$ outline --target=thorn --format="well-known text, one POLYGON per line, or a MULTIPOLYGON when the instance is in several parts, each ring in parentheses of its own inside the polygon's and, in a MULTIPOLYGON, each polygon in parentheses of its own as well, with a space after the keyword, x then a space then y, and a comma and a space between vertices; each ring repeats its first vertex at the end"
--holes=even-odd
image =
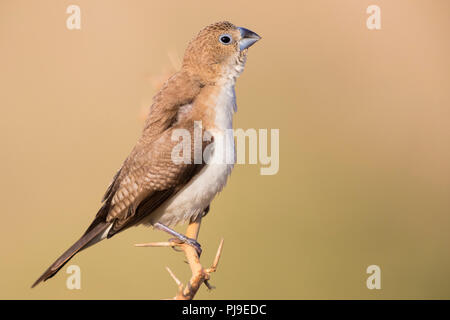
POLYGON ((182 283, 181 282, 175 275, 168 266, 167 268, 166 266, 166 268, 170 275, 176 283, 179 288, 182 287, 182 283))
POLYGON ((224 239, 222 238, 219 245, 214 261, 211 268, 209 269, 212 269, 212 272, 215 272, 217 268, 219 262, 223 249, 224 239))
POLYGON ((216 287, 211 285, 208 280, 205 280, 204 283, 207 287, 209 291, 210 291, 216 288, 216 287))
POLYGON ((170 242, 156 242, 146 243, 136 244, 133 246, 138 247, 174 247, 178 245, 177 243, 168 241, 170 242))

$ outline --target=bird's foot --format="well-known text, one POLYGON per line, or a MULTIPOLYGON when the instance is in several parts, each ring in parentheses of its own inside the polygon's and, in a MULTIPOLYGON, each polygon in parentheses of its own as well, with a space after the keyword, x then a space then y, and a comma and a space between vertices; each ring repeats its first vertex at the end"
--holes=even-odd
POLYGON ((168 233, 173 236, 181 243, 187 244, 195 249, 199 257, 201 257, 200 256, 202 252, 201 245, 194 239, 188 237, 176 231, 161 223, 158 222, 154 224, 154 227, 168 233))
POLYGON ((153 226, 158 229, 170 234, 175 237, 171 239, 167 242, 159 242, 147 244, 140 244, 135 246, 142 246, 165 247, 169 246, 175 249, 177 247, 183 244, 187 244, 195 249, 199 258, 202 252, 201 245, 194 239, 188 237, 176 231, 161 223, 157 222, 153 226))
MULTIPOLYGON (((189 238, 183 235, 183 237, 177 238, 173 238, 169 239, 169 242, 171 242, 179 244, 186 244, 192 247, 196 250, 198 257, 200 257, 202 252, 201 244, 196 241, 195 239, 189 238)), ((173 248, 175 249, 176 247, 174 246, 173 248)))

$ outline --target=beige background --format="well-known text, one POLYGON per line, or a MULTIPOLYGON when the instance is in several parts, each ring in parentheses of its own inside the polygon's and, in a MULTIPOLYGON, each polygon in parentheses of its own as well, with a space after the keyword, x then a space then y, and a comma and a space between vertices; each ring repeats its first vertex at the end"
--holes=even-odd
POLYGON ((171 57, 181 56, 189 40, 205 25, 224 19, 256 31, 264 38, 250 50, 246 70, 237 83, 238 112, 235 118, 235 128, 280 128, 280 172, 273 176, 259 176, 259 165, 238 165, 224 191, 219 195, 202 227, 200 240, 204 248, 203 263, 211 262, 221 236, 226 239, 223 260, 212 282, 218 289, 208 293, 204 287, 197 296, 204 299, 407 298, 450 298, 450 125, 450 79, 450 1, 397 0, 297 1, 173 1, 51 0, 34 1, 0 0, 0 107, 1 171, 0 298, 51 299, 156 299, 174 296, 176 287, 164 268, 169 265, 183 281, 189 276, 181 254, 164 248, 133 248, 133 243, 166 240, 167 235, 139 226, 79 254, 70 262, 82 268, 82 290, 67 290, 65 268, 54 278, 32 290, 30 285, 58 255, 80 236, 95 214, 104 190, 141 133, 143 108, 147 108, 155 91, 154 83, 171 68, 171 57), (366 27, 366 7, 372 3, 382 6, 382 30, 370 32, 366 27), (366 289, 366 268, 373 263, 382 268, 382 290, 366 289), (82 30, 66 30, 67 5, 78 4, 82 11, 82 30))

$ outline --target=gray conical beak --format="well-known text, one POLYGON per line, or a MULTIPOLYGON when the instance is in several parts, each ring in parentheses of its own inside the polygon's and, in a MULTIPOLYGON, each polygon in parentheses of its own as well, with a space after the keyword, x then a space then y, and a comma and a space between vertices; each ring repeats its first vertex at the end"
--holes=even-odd
POLYGON ((254 44, 256 42, 262 38, 259 35, 252 31, 242 27, 238 27, 239 32, 240 30, 241 35, 241 39, 239 42, 240 49, 241 51, 248 48, 254 44))

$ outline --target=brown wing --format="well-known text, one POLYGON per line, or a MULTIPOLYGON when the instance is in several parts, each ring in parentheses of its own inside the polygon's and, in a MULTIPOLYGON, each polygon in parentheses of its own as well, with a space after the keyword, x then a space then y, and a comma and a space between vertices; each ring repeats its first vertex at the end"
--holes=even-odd
MULTIPOLYGON (((166 200, 181 189, 188 181, 200 171, 204 164, 195 164, 175 163, 172 159, 172 150, 181 141, 172 141, 173 130, 185 127, 193 138, 194 122, 177 123, 177 113, 183 105, 192 103, 201 89, 201 85, 184 74, 178 74, 171 78, 155 97, 143 134, 137 144, 115 176, 103 199, 103 205, 96 217, 86 232, 87 233, 100 223, 106 222, 114 224, 109 232, 108 237, 138 223, 141 219, 150 214, 166 200)), ((191 155, 193 159, 194 144, 191 140, 191 155)), ((211 142, 203 142, 202 150, 211 142)))
MULTIPOLYGON (((138 151, 132 153, 123 166, 117 180, 120 180, 114 193, 111 193, 111 207, 106 218, 106 222, 114 222, 114 226, 110 229, 108 237, 139 222, 141 219, 150 214, 166 200, 177 192, 193 177, 200 171, 204 164, 194 164, 192 160, 190 164, 182 163, 174 163, 172 156, 172 150, 181 141, 171 141, 172 133, 175 128, 171 128, 164 133, 160 138, 149 146, 140 147, 138 151)), ((192 141, 190 153, 192 157, 194 153, 194 145, 192 141)), ((193 137, 193 132, 191 131, 191 137, 193 137)), ((203 148, 208 144, 204 143, 203 148)))

